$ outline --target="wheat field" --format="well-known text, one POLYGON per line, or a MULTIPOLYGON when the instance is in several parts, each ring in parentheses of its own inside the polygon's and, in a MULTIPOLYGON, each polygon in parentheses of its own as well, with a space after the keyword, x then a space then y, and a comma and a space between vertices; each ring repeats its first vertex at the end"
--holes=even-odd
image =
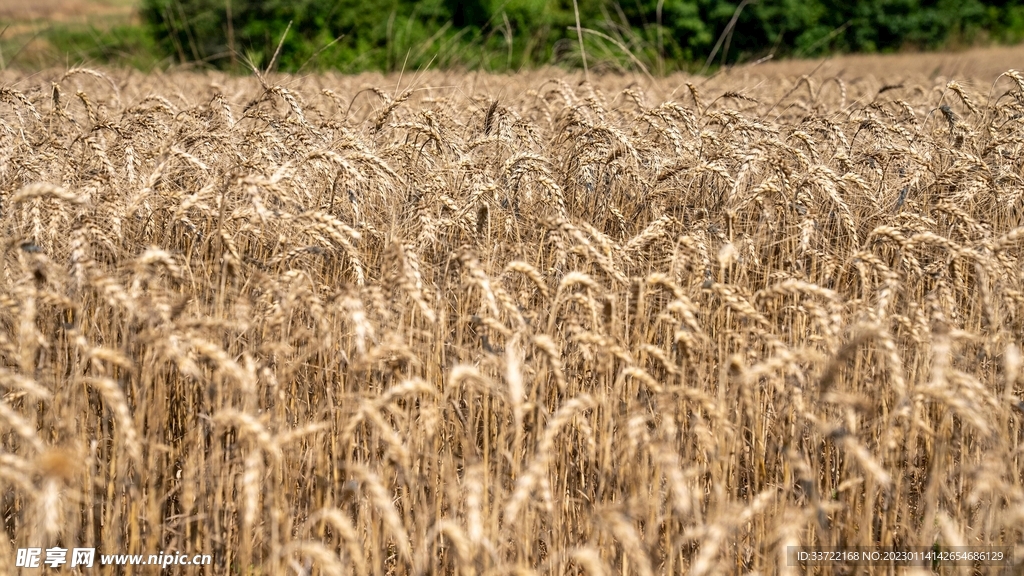
MULTIPOLYGON (((1024 343, 1024 76, 1016 71, 983 78, 907 77, 893 83, 873 76, 724 74, 710 79, 572 75, 550 70, 501 77, 437 72, 401 77, 243 76, 179 72, 158 74, 77 68, 64 71, 0 75, 0 566, 13 567, 17 548, 90 546, 106 553, 211 553, 212 566, 174 568, 181 574, 663 574, 932 573, 890 567, 790 566, 787 546, 1016 546, 1024 557, 1023 347, 1024 343)), ((105 566, 95 574, 152 574, 153 568, 105 566)), ((1005 573, 1008 568, 977 566, 961 573, 1005 573)))

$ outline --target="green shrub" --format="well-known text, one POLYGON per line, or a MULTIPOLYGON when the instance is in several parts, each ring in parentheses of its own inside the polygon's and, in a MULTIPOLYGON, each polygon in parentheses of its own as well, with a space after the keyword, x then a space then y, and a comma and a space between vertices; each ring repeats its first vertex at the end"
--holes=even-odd
POLYGON ((76 24, 61 24, 52 26, 45 31, 44 35, 52 51, 52 57, 57 58, 63 65, 64 61, 114 63, 144 69, 149 69, 158 64, 162 57, 160 51, 150 35, 140 26, 128 24, 120 24, 108 27, 76 24))
POLYGON ((453 15, 443 0, 416 1, 404 0, 385 0, 370 3, 357 0, 338 0, 334 2, 321 2, 313 0, 230 0, 231 22, 227 17, 229 4, 224 0, 143 0, 143 15, 157 41, 166 50, 182 60, 198 60, 222 66, 236 58, 250 57, 255 65, 267 65, 283 35, 284 39, 278 62, 282 70, 296 70, 316 56, 318 66, 354 69, 393 69, 402 65, 407 56, 413 60, 407 64, 415 67, 423 66, 448 43, 466 34, 452 25, 453 15))

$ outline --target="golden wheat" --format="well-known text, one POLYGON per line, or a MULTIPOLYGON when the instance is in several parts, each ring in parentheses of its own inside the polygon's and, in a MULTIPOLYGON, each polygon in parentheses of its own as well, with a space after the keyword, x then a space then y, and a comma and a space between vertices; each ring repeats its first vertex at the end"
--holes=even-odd
MULTIPOLYGON (((0 514, 0 565, 13 566, 17 548, 96 546, 103 554, 212 553, 214 566, 176 566, 185 574, 422 574, 801 573, 786 562, 788 546, 1017 546, 1017 571, 1024 543, 1024 409, 1023 140, 1024 75, 1011 69, 995 79, 800 75, 758 78, 755 68, 707 79, 602 77, 593 83, 544 71, 510 77, 427 73, 413 79, 329 76, 244 78, 176 72, 160 75, 79 68, 30 76, 0 71, 0 514)), ((1004 573, 1006 566, 974 566, 974 573, 1004 573)))

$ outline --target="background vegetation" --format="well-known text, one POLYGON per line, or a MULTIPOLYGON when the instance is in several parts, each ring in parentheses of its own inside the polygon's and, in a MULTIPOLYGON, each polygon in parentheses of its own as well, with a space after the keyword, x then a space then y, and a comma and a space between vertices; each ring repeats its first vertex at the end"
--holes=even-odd
MULTIPOLYGON (((257 67, 267 67, 283 37, 277 70, 391 71, 437 67, 507 71, 552 64, 571 68, 583 66, 572 0, 384 0, 379 2, 295 0, 76 0, 76 5, 104 7, 106 16, 81 22, 61 22, 28 30, 17 25, 0 35, 0 69, 8 62, 37 67, 81 63, 114 63, 146 69, 174 64, 197 65, 244 71, 247 63, 257 67), (124 9, 118 16, 110 16, 111 5, 124 9)), ((642 69, 654 73, 703 69, 721 64, 749 61, 768 56, 817 56, 834 52, 873 52, 950 48, 995 42, 1014 43, 1024 38, 1024 4, 1019 0, 875 0, 864 2, 829 0, 582 0, 578 5, 583 43, 589 66, 601 70, 642 69)))
MULTIPOLYGON (((565 0, 429 0, 339 1, 214 0, 143 0, 143 17, 164 50, 183 60, 204 60, 223 66, 231 62, 231 48, 259 62, 268 62, 285 30, 291 22, 279 63, 282 70, 297 70, 315 58, 315 67, 346 70, 418 68, 433 65, 505 70, 553 63, 574 66, 581 64, 573 2, 565 0)), ((659 71, 703 64, 713 54, 719 62, 735 62, 773 54, 812 56, 832 51, 890 51, 905 48, 936 48, 988 40, 1017 41, 1024 35, 1024 5, 1017 1, 969 0, 873 0, 865 3, 834 0, 770 0, 734 2, 723 0, 582 0, 578 5, 585 50, 599 65, 640 66, 659 71)))

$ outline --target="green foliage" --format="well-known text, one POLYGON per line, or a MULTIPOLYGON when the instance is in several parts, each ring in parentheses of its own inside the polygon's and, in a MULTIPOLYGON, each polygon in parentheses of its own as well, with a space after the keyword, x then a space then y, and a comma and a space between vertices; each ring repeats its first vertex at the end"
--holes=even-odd
POLYGON ((460 44, 472 39, 471 32, 453 25, 454 15, 444 0, 411 1, 407 0, 383 0, 376 2, 345 0, 326 2, 313 0, 194 0, 143 0, 143 15, 158 42, 182 61, 197 60, 223 66, 235 57, 250 56, 255 64, 269 64, 279 42, 284 38, 278 61, 282 70, 297 70, 315 58, 317 67, 339 68, 346 71, 369 69, 392 70, 407 65, 414 68, 422 67, 446 51, 455 52, 460 44), (231 12, 230 23, 227 16, 229 8, 231 12))
MULTIPOLYGON (((418 69, 431 66, 508 70, 544 64, 576 66, 582 63, 572 0, 380 0, 372 3, 359 0, 143 0, 143 17, 158 46, 181 61, 202 61, 222 68, 247 58, 254 66, 267 66, 284 36, 277 64, 280 70, 336 69, 341 71, 418 69)), ((1006 42, 1024 40, 1024 0, 758 0, 743 3, 725 0, 578 0, 586 56, 593 66, 621 68, 642 66, 658 73, 701 64, 713 51, 719 63, 743 61, 768 55, 814 56, 834 51, 891 51, 908 48, 929 49, 989 39, 1006 42), (722 36, 735 16, 735 27, 722 36)))
POLYGON ((849 52, 888 52, 908 48, 933 49, 977 41, 984 30, 995 28, 1007 9, 999 6, 1008 3, 976 0, 779 0, 774 2, 764 1, 751 7, 748 13, 744 13, 739 25, 746 32, 737 47, 737 56, 760 53, 767 46, 779 45, 776 54, 785 55, 814 56, 836 51, 849 52))
POLYGON ((46 39, 55 52, 79 61, 102 61, 107 64, 113 61, 138 69, 150 69, 157 65, 160 58, 160 51, 150 35, 137 26, 127 25, 120 25, 109 28, 70 26, 55 26, 46 31, 46 39))
POLYGON ((157 66, 163 58, 162 52, 147 31, 136 24, 97 22, 88 24, 76 23, 62 23, 54 24, 35 33, 17 35, 9 39, 0 37, 0 52, 6 59, 0 59, 0 64, 32 68, 96 63, 113 64, 147 70, 157 66))

